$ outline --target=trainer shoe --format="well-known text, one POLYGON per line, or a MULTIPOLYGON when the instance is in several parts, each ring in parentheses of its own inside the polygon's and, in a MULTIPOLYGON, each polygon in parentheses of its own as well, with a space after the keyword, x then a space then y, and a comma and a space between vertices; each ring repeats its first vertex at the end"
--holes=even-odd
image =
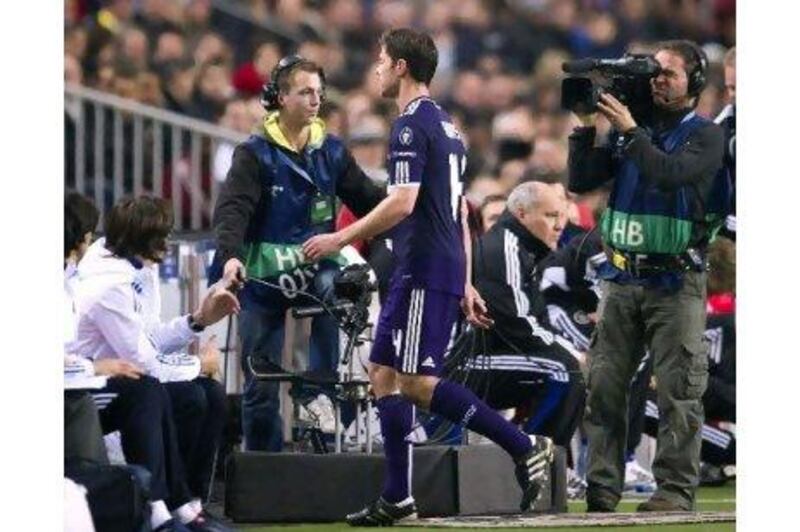
POLYGON ((651 473, 640 465, 634 458, 626 463, 625 470, 624 491, 634 491, 638 493, 651 493, 655 491, 657 487, 656 481, 651 473))
POLYGON ((349 525, 356 527, 373 527, 392 526, 395 522, 402 521, 414 520, 418 518, 416 503, 412 500, 403 504, 399 504, 389 503, 381 497, 360 511, 346 516, 346 520, 349 525))
POLYGON ((553 460, 554 452, 554 446, 551 439, 543 436, 529 435, 533 446, 529 452, 515 460, 516 466, 515 474, 523 494, 519 507, 522 512, 529 510, 539 497, 541 489, 549 475, 549 467, 553 460))
POLYGON ((722 470, 723 474, 729 480, 736 480, 736 464, 729 464, 722 466, 722 470))
POLYGON ((594 486, 595 487, 588 487, 586 492, 587 512, 594 513, 609 513, 614 512, 619 501, 619 497, 606 488, 594 486))
POLYGON ((648 500, 638 505, 636 509, 637 512, 681 512, 690 511, 689 506, 682 506, 677 503, 662 497, 655 495, 648 500))
POLYGON ((567 468, 567 499, 572 500, 580 500, 584 499, 586 495, 587 483, 585 479, 580 477, 573 469, 567 468))
POLYGON ((333 405, 331 400, 326 394, 320 394, 308 403, 301 406, 299 414, 299 420, 311 423, 324 433, 334 434, 336 421, 333 405))

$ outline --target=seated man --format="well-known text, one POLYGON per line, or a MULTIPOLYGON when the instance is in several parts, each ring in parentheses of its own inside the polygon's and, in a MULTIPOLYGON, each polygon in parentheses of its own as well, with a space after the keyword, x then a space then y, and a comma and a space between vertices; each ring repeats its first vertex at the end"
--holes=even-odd
MULTIPOLYGON (((216 367, 207 360, 169 355, 193 341, 204 326, 212 324, 239 308, 234 294, 219 286, 212 287, 194 313, 162 323, 157 319, 160 308, 154 264, 162 260, 166 249, 166 238, 172 226, 171 206, 164 200, 141 197, 122 201, 113 207, 106 220, 106 236, 92 245, 79 265, 75 304, 77 311, 77 336, 70 346, 73 353, 99 363, 103 361, 121 359, 134 365, 138 370, 128 378, 109 378, 106 387, 93 394, 99 407, 103 433, 121 430, 123 451, 128 462, 145 466, 152 475, 153 509, 154 527, 164 525, 171 517, 167 509, 173 510, 178 520, 193 530, 228 530, 207 513, 193 496, 202 495, 197 489, 190 491, 183 463, 193 469, 192 454, 180 456, 179 445, 191 451, 203 446, 215 446, 217 437, 212 426, 221 423, 219 414, 207 415, 193 411, 194 419, 180 411, 175 412, 170 395, 188 405, 193 397, 184 398, 185 389, 170 390, 157 381, 192 380, 206 368, 212 372, 216 367), (176 425, 173 415, 182 415, 187 425, 176 425), (181 432, 193 438, 193 442, 180 441, 181 432)), ((176 521, 169 530, 184 530, 176 521)))
MULTIPOLYGON (((182 353, 204 328, 204 324, 189 325, 186 317, 175 319, 166 329, 160 321, 161 300, 158 264, 164 251, 151 249, 153 245, 163 245, 150 240, 154 234, 167 234, 171 229, 171 218, 165 210, 169 208, 165 202, 148 198, 134 200, 123 200, 106 218, 106 238, 90 247, 80 267, 81 284, 89 290, 99 293, 114 305, 118 292, 135 294, 137 318, 141 320, 142 330, 140 341, 147 341, 157 353, 149 374, 161 381, 170 397, 180 453, 183 460, 188 485, 193 498, 204 499, 207 495, 216 451, 226 420, 226 404, 224 387, 213 377, 219 370, 219 353, 213 337, 200 347, 199 357, 182 353), (155 259, 139 261, 135 258, 136 253, 153 254, 155 259), (137 216, 153 216, 149 224, 138 224, 137 216), (125 286, 123 278, 129 278, 130 286, 125 286)), ((137 334, 137 330, 130 330, 129 335, 137 334)), ((84 327, 84 333, 92 329, 84 327)))
POLYGON ((64 368, 65 387, 64 402, 64 451, 65 465, 78 461, 104 464, 108 463, 96 407, 89 392, 74 385, 79 379, 93 376, 97 373, 91 361, 68 353, 70 343, 74 338, 75 329, 73 315, 74 307, 72 298, 73 286, 77 276, 77 264, 92 241, 93 233, 99 217, 98 211, 90 201, 77 193, 70 193, 65 196, 64 209, 64 281, 66 313, 64 368))
MULTIPOLYGON (((167 510, 164 500, 166 490, 164 485, 168 472, 165 465, 170 443, 162 431, 161 414, 167 406, 163 399, 163 390, 150 379, 141 379, 141 370, 130 362, 120 359, 93 360, 74 354, 77 318, 74 298, 79 281, 78 266, 92 241, 99 214, 92 201, 75 192, 65 195, 64 212, 64 299, 66 311, 64 365, 64 442, 65 474, 80 481, 87 471, 85 466, 109 464, 102 434, 111 430, 108 426, 113 423, 122 433, 129 459, 146 467, 155 479, 149 513, 151 528, 163 532, 187 530, 179 521, 174 520, 167 510), (95 390, 104 408, 110 388, 115 390, 114 408, 105 412, 101 420, 95 398, 88 390, 95 390)), ((148 479, 143 485, 151 485, 148 479)))
POLYGON ((476 289, 485 297, 494 326, 486 332, 472 330, 460 339, 448 364, 453 369, 453 378, 464 379, 467 386, 484 396, 488 404, 497 409, 517 408, 531 414, 523 426, 527 433, 550 436, 557 445, 567 445, 582 414, 585 390, 579 363, 579 355, 568 342, 549 329, 544 320, 544 303, 536 279, 537 263, 555 248, 563 228, 565 207, 563 185, 527 182, 516 187, 509 196, 506 209, 495 224, 476 244, 473 256, 476 289))

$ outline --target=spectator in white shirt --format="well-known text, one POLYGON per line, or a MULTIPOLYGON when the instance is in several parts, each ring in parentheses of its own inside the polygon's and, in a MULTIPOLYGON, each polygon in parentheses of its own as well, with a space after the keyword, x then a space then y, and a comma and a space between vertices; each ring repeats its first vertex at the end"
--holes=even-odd
MULTIPOLYGON (((65 463, 78 460, 104 464, 108 462, 96 406, 87 390, 88 378, 96 376, 138 378, 141 371, 129 362, 117 359, 99 360, 95 362, 71 353, 71 346, 75 338, 74 290, 77 279, 77 265, 90 245, 99 216, 97 209, 90 200, 75 192, 70 192, 65 196, 64 209, 64 272, 65 308, 64 368, 65 388, 64 404, 65 436, 65 463)), ((104 383, 99 378, 97 384, 104 383)))
MULTIPOLYGON (((156 380, 189 382, 197 379, 201 372, 216 371, 214 362, 178 353, 197 337, 202 328, 239 309, 237 298, 222 286, 212 287, 195 312, 163 323, 158 318, 160 307, 156 264, 161 261, 166 251, 166 239, 173 223, 171 209, 167 201, 146 197, 120 201, 109 213, 105 223, 106 237, 91 245, 78 268, 79 281, 76 289, 77 335, 71 347, 76 354, 96 361, 123 360, 140 367, 144 375, 137 381, 126 379, 110 379, 105 390, 94 394, 101 406, 100 418, 105 432, 121 429, 123 450, 127 461, 148 467, 153 475, 154 518, 157 514, 165 530, 181 530, 180 524, 169 520, 169 510, 191 530, 229 530, 207 513, 188 487, 184 463, 189 456, 180 456, 179 445, 193 448, 186 442, 180 442, 181 427, 176 427, 170 392, 156 380), (139 424, 126 437, 125 424, 119 420, 141 410, 147 410, 152 419, 137 418, 139 424), (141 434, 146 423, 158 425, 148 434, 141 434), (137 400, 132 396, 145 389, 150 396, 137 400)), ((202 430, 191 433, 195 438, 209 437, 202 430)), ((212 435, 211 446, 217 444, 212 435)))
MULTIPOLYGON (((85 389, 67 389, 64 395, 64 453, 65 465, 80 461, 104 464, 108 463, 96 407, 90 394, 85 389)), ((72 305, 72 286, 77 273, 77 264, 91 241, 94 229, 98 220, 98 211, 91 202, 79 194, 71 193, 65 196, 64 207, 64 261, 66 316, 65 347, 74 336, 74 323, 72 305)), ((91 361, 69 354, 65 349, 64 368, 65 384, 70 388, 69 383, 76 380, 81 376, 90 376, 96 373, 91 361)))

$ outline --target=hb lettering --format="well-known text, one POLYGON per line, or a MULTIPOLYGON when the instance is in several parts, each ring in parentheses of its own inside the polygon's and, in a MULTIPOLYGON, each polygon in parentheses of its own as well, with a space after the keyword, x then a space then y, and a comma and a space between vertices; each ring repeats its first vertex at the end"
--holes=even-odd
POLYGON ((614 217, 613 221, 612 234, 612 240, 615 244, 632 247, 638 247, 644 243, 643 225, 639 222, 632 220, 626 220, 614 217))

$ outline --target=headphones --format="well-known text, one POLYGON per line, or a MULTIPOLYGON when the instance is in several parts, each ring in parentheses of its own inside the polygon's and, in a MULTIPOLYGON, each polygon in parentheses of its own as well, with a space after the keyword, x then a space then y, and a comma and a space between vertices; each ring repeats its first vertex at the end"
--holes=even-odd
MULTIPOLYGON (((271 73, 269 82, 264 84, 262 88, 260 104, 268 111, 278 110, 279 106, 278 98, 280 90, 279 85, 280 78, 295 66, 300 63, 306 61, 301 55, 293 54, 282 58, 273 69, 271 73)), ((325 98, 325 87, 326 83, 324 71, 320 66, 317 71, 321 80, 322 86, 322 102, 325 98)))
POLYGON ((686 40, 681 42, 685 43, 687 47, 691 49, 694 56, 696 65, 692 71, 688 73, 688 80, 687 93, 691 96, 699 96, 707 82, 708 59, 704 51, 697 45, 690 41, 686 40))

